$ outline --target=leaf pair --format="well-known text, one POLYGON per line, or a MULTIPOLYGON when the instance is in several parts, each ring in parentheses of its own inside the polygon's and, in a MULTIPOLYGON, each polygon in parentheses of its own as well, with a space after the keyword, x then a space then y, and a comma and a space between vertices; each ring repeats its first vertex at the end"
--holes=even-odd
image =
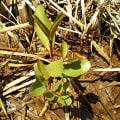
MULTIPOLYGON (((43 61, 38 61, 34 66, 34 70, 36 78, 36 82, 31 85, 30 90, 30 94, 33 96, 37 96, 41 95, 45 92, 47 83, 45 82, 51 77, 61 77, 59 76, 71 78, 73 77, 77 77, 85 73, 90 69, 91 65, 89 61, 87 60, 86 59, 73 61, 73 62, 69 64, 65 64, 63 67, 63 59, 61 59, 50 63, 51 64, 45 65, 41 62, 43 61)), ((56 83, 53 89, 55 91, 57 91, 61 83, 58 82, 57 85, 56 83)), ((64 89, 63 89, 64 91, 66 90, 64 89)))
POLYGON ((65 106, 67 106, 71 105, 72 101, 71 97, 67 94, 65 92, 64 94, 59 96, 60 95, 56 95, 51 92, 47 92, 46 95, 47 100, 51 102, 56 103, 56 102, 65 106))
POLYGON ((53 91, 55 92, 58 91, 59 93, 60 94, 66 92, 67 88, 68 88, 69 84, 68 82, 64 82, 61 80, 58 81, 58 83, 57 81, 53 87, 53 91))
POLYGON ((44 65, 42 61, 37 61, 39 62, 35 63, 34 68, 35 75, 36 77, 36 81, 31 85, 30 90, 30 94, 33 96, 39 96, 43 94, 46 90, 47 84, 48 79, 51 77, 57 77, 61 75, 63 71, 63 60, 61 59, 56 61, 49 63, 51 64, 45 65, 44 65))
POLYGON ((61 104, 65 106, 69 106, 72 102, 72 100, 70 96, 66 93, 66 89, 68 88, 69 84, 68 82, 63 83, 61 79, 60 81, 56 82, 54 86, 53 87, 53 92, 47 92, 46 95, 47 100, 54 103, 56 102, 61 104))
POLYGON ((41 42, 44 46, 46 48, 47 48, 49 51, 51 46, 50 46, 51 44, 53 48, 54 47, 55 35, 56 32, 60 23, 64 17, 64 16, 63 14, 59 14, 53 23, 53 25, 47 17, 44 11, 44 7, 41 5, 39 5, 35 10, 35 12, 33 16, 34 20, 35 29, 38 36, 41 42))

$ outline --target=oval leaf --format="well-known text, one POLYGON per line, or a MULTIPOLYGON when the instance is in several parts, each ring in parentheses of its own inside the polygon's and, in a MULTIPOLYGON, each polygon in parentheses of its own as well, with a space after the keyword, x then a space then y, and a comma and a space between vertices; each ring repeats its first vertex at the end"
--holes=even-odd
POLYGON ((57 60, 53 62, 52 62, 46 66, 46 69, 49 74, 49 76, 53 77, 57 77, 61 75, 63 71, 63 59, 59 59, 61 60, 57 60))
POLYGON ((68 50, 67 44, 64 40, 61 45, 61 51, 63 59, 65 57, 66 57, 68 50))
POLYGON ((43 62, 39 60, 37 63, 37 66, 39 70, 42 75, 42 77, 46 80, 48 80, 49 76, 48 72, 46 71, 46 67, 43 63, 43 62))
POLYGON ((63 75, 65 77, 77 77, 83 74, 89 70, 91 66, 90 62, 88 60, 84 59, 82 60, 78 60, 73 62, 69 64, 67 64, 64 66, 63 75))
POLYGON ((45 91, 46 90, 46 86, 40 83, 42 82, 40 80, 36 80, 36 82, 35 82, 30 86, 30 90, 29 91, 31 96, 38 96, 42 95, 45 91))

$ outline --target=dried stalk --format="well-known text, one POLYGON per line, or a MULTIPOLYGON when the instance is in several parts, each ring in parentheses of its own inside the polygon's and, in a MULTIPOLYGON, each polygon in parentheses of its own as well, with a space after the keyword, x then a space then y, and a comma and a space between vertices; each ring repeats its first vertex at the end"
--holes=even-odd
POLYGON ((49 63, 50 61, 41 57, 40 57, 37 55, 29 54, 17 52, 9 51, 5 51, 1 50, 0 53, 2 55, 11 55, 20 56, 31 57, 37 59, 42 60, 49 63))
POLYGON ((83 29, 83 25, 82 22, 77 20, 63 9, 52 0, 49 0, 49 2, 59 10, 64 14, 71 19, 77 24, 78 24, 81 29, 83 29))
POLYGON ((95 48, 98 53, 99 54, 110 64, 111 64, 110 59, 107 54, 102 50, 104 49, 101 49, 97 43, 93 40, 92 39, 92 44, 95 48))
POLYGON ((23 23, 25 24, 19 24, 14 26, 6 27, 2 28, 0 31, 0 33, 9 31, 16 30, 27 27, 31 27, 32 26, 28 23, 23 23))
POLYGON ((24 81, 32 76, 34 76, 34 72, 33 71, 31 72, 26 75, 15 80, 6 85, 3 89, 3 91, 4 91, 20 83, 24 81))
POLYGON ((100 71, 113 72, 119 72, 120 70, 120 68, 97 68, 92 71, 100 71))

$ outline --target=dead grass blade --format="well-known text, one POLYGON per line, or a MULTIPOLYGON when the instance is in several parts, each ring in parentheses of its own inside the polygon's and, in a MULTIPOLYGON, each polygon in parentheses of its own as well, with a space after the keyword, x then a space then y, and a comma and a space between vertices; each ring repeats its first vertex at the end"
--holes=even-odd
POLYGON ((35 8, 29 0, 25 0, 26 4, 34 11, 35 11, 35 8))
POLYGON ((77 20, 63 9, 52 0, 49 0, 49 2, 59 10, 64 14, 71 19, 77 24, 78 24, 81 29, 83 29, 83 25, 82 22, 77 20))
POLYGON ((8 12, 14 19, 17 23, 17 20, 13 14, 4 3, 2 0, 1 3, 8 12))
POLYGON ((14 26, 6 27, 2 28, 0 31, 0 33, 9 31, 16 30, 27 27, 31 27, 32 26, 28 23, 22 23, 24 24, 19 24, 14 26))
POLYGON ((20 83, 33 76, 34 76, 34 72, 33 71, 31 72, 26 75, 15 80, 6 85, 3 89, 3 91, 4 91, 20 83))
POLYGON ((49 63, 50 61, 41 57, 40 57, 37 55, 29 54, 17 52, 8 51, 0 50, 0 54, 3 55, 9 55, 20 56, 31 57, 37 59, 42 60, 49 63))
POLYGON ((87 32, 90 27, 95 25, 96 20, 97 22, 97 17, 99 14, 100 10, 99 7, 91 18, 90 21, 86 27, 85 27, 83 32, 81 36, 81 38, 82 40, 84 36, 87 32))
MULTIPOLYGON (((7 90, 2 93, 2 96, 5 96, 13 92, 28 86, 32 84, 35 80, 31 80, 27 82, 17 86, 13 86, 13 87, 7 90)), ((25 78, 24 80, 26 80, 25 78)))
POLYGON ((104 87, 116 86, 116 85, 120 85, 120 82, 114 81, 110 83, 106 86, 104 87))
POLYGON ((101 49, 99 45, 93 40, 92 39, 92 44, 95 48, 98 53, 110 64, 111 64, 110 58, 108 56, 104 51, 105 50, 101 49))
POLYGON ((27 66, 33 66, 33 64, 20 64, 16 63, 18 64, 12 63, 8 63, 8 66, 13 67, 27 67, 25 66, 29 67, 27 66))
POLYGON ((34 82, 35 80, 36 79, 32 79, 26 82, 23 82, 26 80, 33 76, 34 76, 34 72, 33 71, 31 72, 26 75, 15 80, 14 80, 8 84, 3 88, 2 96, 5 96, 11 93, 20 89, 28 86, 34 82), (21 83, 23 84, 20 84, 21 83), (20 85, 17 85, 18 84, 20 85))
POLYGON ((120 71, 120 68, 97 68, 92 71, 101 71, 112 72, 116 72, 120 71))
POLYGON ((0 108, 2 108, 4 115, 5 113, 6 118, 10 119, 9 118, 7 112, 3 103, 0 97, 0 108))

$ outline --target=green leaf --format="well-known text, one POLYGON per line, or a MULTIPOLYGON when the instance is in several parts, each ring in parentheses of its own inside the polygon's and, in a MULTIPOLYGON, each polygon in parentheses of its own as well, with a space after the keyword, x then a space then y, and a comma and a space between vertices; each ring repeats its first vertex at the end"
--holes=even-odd
POLYGON ((37 61, 37 65, 39 70, 42 75, 42 77, 46 80, 48 80, 49 76, 49 75, 46 69, 46 65, 44 65, 42 61, 38 60, 40 61, 37 61))
POLYGON ((45 66, 41 60, 40 60, 38 61, 37 62, 37 66, 41 74, 44 74, 45 66))
POLYGON ((34 70, 35 76, 37 80, 41 79, 42 75, 39 70, 36 62, 34 65, 34 70))
POLYGON ((50 21, 46 15, 45 13, 44 6, 42 5, 40 5, 36 7, 35 12, 34 14, 38 17, 41 22, 50 30, 50 29, 52 25, 50 21))
POLYGON ((49 92, 48 91, 45 95, 48 101, 52 102, 56 102, 58 98, 58 97, 53 94, 54 93, 49 92))
POLYGON ((44 46, 45 47, 49 50, 50 50, 50 45, 48 35, 49 34, 48 30, 49 32, 52 25, 48 18, 47 17, 44 11, 44 9, 43 5, 41 5, 37 6, 37 8, 35 10, 34 17, 33 15, 34 19, 36 15, 37 19, 35 19, 34 24, 35 30, 41 42, 44 46))
POLYGON ((68 50, 67 44, 64 40, 61 45, 61 51, 63 59, 65 57, 66 57, 68 50))
POLYGON ((40 81, 42 85, 46 86, 47 82, 46 82, 38 68, 38 66, 36 62, 34 65, 34 69, 36 80, 36 81, 40 81))
POLYGON ((65 16, 61 13, 60 13, 55 20, 52 25, 50 29, 50 33, 49 37, 52 42, 52 44, 54 44, 54 40, 55 34, 61 21, 62 21, 65 16))
POLYGON ((41 30, 42 30, 43 34, 45 34, 48 39, 49 37, 49 29, 40 21, 42 20, 38 20, 40 19, 35 15, 33 15, 33 17, 36 25, 37 24, 38 25, 41 30))
POLYGON ((62 86, 63 84, 61 80, 57 82, 56 82, 53 88, 53 91, 55 91, 59 90, 62 86))
POLYGON ((64 84, 63 82, 63 88, 64 92, 63 90, 64 93, 67 89, 69 85, 69 82, 65 82, 64 84))
POLYGON ((83 74, 89 70, 91 66, 90 62, 88 60, 84 59, 82 60, 78 60, 73 62, 69 64, 64 65, 63 76, 66 77, 77 77, 83 74))
POLYGON ((61 75, 63 71, 63 59, 59 59, 61 60, 57 60, 52 62, 46 66, 46 69, 49 74, 49 76, 53 77, 57 77, 61 75))
POLYGON ((72 100, 70 96, 66 94, 63 95, 58 97, 58 98, 57 102, 65 106, 70 106, 72 102, 72 100))
POLYGON ((50 39, 52 40, 55 35, 55 33, 57 30, 59 25, 65 16, 61 13, 60 13, 55 20, 50 29, 50 39))
POLYGON ((43 94, 45 92, 46 88, 45 84, 42 84, 45 82, 41 83, 43 82, 40 82, 44 80, 37 80, 30 86, 30 90, 29 91, 31 96, 39 96, 43 94))
POLYGON ((36 80, 30 87, 29 93, 30 91, 31 96, 39 96, 43 94, 45 92, 46 88, 46 84, 47 84, 45 80, 42 76, 42 75, 39 70, 37 64, 36 62, 34 65, 34 69, 36 80))

